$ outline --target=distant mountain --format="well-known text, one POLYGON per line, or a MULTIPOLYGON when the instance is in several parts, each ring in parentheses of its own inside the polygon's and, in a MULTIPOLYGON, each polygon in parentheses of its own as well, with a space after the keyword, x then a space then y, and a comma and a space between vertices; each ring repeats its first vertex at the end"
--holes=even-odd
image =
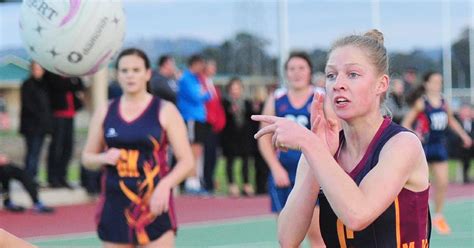
POLYGON ((442 49, 440 48, 436 49, 426 49, 422 50, 423 54, 427 57, 435 61, 437 61, 441 59, 442 55, 442 49))
MULTIPOLYGON (((190 38, 171 39, 159 38, 152 38, 148 39, 139 39, 132 41, 126 42, 122 48, 132 47, 136 47, 141 49, 145 51, 154 65, 158 57, 163 54, 169 54, 173 56, 180 57, 187 57, 193 54, 201 52, 204 49, 209 46, 215 46, 213 45, 201 40, 190 38)), ((0 58, 4 57, 7 55, 14 55, 25 59, 29 58, 27 51, 23 48, 14 48, 10 49, 0 50, 0 58)))

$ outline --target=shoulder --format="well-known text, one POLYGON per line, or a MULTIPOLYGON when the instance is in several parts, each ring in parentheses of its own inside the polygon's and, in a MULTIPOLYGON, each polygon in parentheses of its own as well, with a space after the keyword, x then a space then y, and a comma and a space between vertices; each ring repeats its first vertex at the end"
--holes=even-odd
POLYGON ((288 94, 288 90, 285 88, 279 88, 274 91, 273 96, 274 100, 278 100, 282 98, 283 97, 288 94))
POLYGON ((387 158, 392 159, 394 158, 398 160, 401 159, 416 160, 420 157, 424 157, 423 147, 419 139, 414 133, 407 130, 408 131, 402 131, 398 133, 393 136, 386 142, 381 151, 381 158, 385 154, 387 158))

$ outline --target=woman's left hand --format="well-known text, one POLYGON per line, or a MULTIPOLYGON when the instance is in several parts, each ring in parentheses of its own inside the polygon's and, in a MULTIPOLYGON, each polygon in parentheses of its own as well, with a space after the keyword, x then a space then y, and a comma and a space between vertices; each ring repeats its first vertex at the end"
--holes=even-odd
POLYGON ((291 120, 285 118, 273 116, 265 115, 254 115, 250 118, 255 121, 266 122, 268 125, 259 130, 253 137, 257 139, 267 134, 272 134, 272 142, 273 146, 283 151, 292 150, 301 150, 302 141, 309 136, 315 136, 311 131, 304 127, 291 120))
POLYGON ((150 200, 150 208, 151 212, 157 216, 158 216, 168 211, 169 207, 169 200, 171 191, 171 187, 167 185, 165 181, 160 181, 154 191, 150 200))

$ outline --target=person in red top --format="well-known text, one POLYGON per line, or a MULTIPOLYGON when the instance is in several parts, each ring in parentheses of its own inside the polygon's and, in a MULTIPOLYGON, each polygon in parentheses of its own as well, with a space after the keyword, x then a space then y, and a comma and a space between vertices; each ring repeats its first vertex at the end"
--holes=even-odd
POLYGON ((224 127, 226 122, 226 119, 223 107, 221 103, 221 94, 218 88, 214 86, 213 78, 217 71, 217 65, 215 60, 211 59, 207 60, 204 72, 200 74, 199 79, 204 89, 210 92, 214 96, 205 104, 206 110, 206 121, 212 128, 209 132, 207 139, 204 144, 204 156, 203 177, 202 179, 204 192, 212 194, 214 190, 214 186, 213 177, 217 159, 218 136, 224 127))
POLYGON ((78 78, 69 78, 60 76, 47 71, 44 73, 44 80, 48 85, 51 106, 53 117, 53 129, 51 142, 49 148, 47 170, 47 179, 50 187, 55 188, 64 187, 73 188, 66 180, 67 168, 73 153, 74 135, 74 117, 76 113, 82 106, 82 99, 84 88, 82 81, 78 78))

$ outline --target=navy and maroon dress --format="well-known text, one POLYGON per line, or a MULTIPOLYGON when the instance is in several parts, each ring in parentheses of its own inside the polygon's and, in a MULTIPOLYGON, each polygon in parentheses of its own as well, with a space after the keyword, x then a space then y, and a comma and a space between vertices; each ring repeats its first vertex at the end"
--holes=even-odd
MULTIPOLYGON (((355 231, 351 230, 344 225, 340 219, 336 216, 322 190, 319 195, 320 211, 320 227, 322 236, 327 247, 398 247, 423 248, 428 247, 429 236, 431 231, 429 219, 428 197, 429 189, 419 192, 414 192, 407 189, 403 188, 394 201, 375 221, 363 230, 359 231, 355 231)), ((381 126, 374 137, 362 159, 354 169, 349 174, 352 179, 359 185, 363 179, 378 163, 380 151, 389 139, 400 132, 410 131, 393 122, 389 118, 385 118, 381 126)), ((341 135, 341 144, 344 144, 344 135, 341 135)), ((381 183, 380 187, 385 186, 381 183)))
POLYGON ((124 120, 119 112, 120 98, 114 99, 110 104, 103 124, 104 136, 107 147, 120 149, 120 157, 116 165, 105 165, 102 180, 102 192, 97 219, 99 238, 106 242, 143 245, 157 239, 169 230, 176 230, 176 220, 171 193, 169 211, 158 216, 151 214, 149 204, 153 192, 160 179, 167 175, 169 168, 167 164, 167 144, 165 132, 159 123, 160 99, 154 96, 149 104, 140 116, 131 121, 124 120))

